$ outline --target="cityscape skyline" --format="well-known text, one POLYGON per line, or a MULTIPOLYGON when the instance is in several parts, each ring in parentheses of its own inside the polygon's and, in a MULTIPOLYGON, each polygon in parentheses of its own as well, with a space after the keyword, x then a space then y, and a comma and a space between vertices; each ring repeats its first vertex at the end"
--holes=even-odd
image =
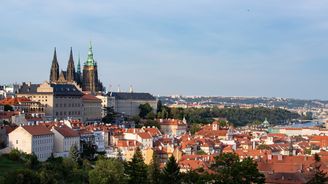
POLYGON ((93 43, 95 59, 99 66, 99 77, 106 88, 111 84, 114 92, 119 84, 122 90, 127 91, 131 84, 136 91, 148 91, 155 95, 179 95, 230 96, 252 96, 285 97, 308 99, 328 99, 327 88, 322 82, 328 75, 325 70, 328 66, 326 50, 327 40, 325 36, 328 28, 325 2, 290 1, 288 6, 282 1, 271 1, 265 2, 253 1, 219 2, 207 0, 200 2, 195 1, 161 2, 139 1, 137 5, 132 1, 116 2, 98 1, 98 3, 90 3, 86 1, 73 2, 59 1, 51 3, 43 3, 39 1, 18 1, 4 2, 0 9, 4 13, 0 19, 6 26, 0 30, 0 46, 2 58, 6 68, 0 76, 0 83, 17 82, 26 82, 41 83, 49 78, 49 68, 51 64, 53 48, 57 47, 57 55, 60 66, 65 66, 69 58, 69 48, 73 46, 74 60, 76 64, 80 54, 82 64, 86 61, 89 39, 93 43), (59 8, 61 13, 56 13, 59 8))

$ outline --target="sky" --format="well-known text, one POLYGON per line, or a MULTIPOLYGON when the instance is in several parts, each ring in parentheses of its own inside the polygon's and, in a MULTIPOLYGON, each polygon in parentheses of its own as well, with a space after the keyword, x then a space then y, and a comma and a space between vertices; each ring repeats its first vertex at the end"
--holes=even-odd
POLYGON ((305 0, 140 0, 60 0, 52 1, 30 0, 11 0, 1 2, 0 11, 0 84, 28 82, 41 83, 48 80, 54 47, 56 47, 61 69, 66 70, 70 50, 72 46, 76 65, 79 54, 82 62, 86 62, 89 41, 92 41, 95 60, 98 62, 99 77, 106 87, 115 92, 120 85, 121 91, 128 91, 130 85, 138 92, 149 92, 155 95, 253 96, 305 98, 305 99, 328 99, 328 86, 326 82, 328 78, 328 2, 324 0, 309 1, 305 0))

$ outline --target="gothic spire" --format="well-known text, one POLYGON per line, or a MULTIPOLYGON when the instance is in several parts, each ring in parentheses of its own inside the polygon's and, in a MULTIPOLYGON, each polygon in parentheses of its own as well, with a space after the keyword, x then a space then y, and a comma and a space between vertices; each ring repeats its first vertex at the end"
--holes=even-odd
POLYGON ((74 81, 75 81, 75 68, 73 56, 72 47, 70 49, 70 53, 67 69, 66 80, 71 82, 74 81))
POLYGON ((54 53, 51 67, 50 74, 50 82, 56 82, 58 80, 59 76, 59 66, 57 58, 56 50, 56 46, 54 49, 54 53))
POLYGON ((80 73, 81 75, 81 69, 80 58, 80 54, 78 57, 77 71, 77 73, 80 73))

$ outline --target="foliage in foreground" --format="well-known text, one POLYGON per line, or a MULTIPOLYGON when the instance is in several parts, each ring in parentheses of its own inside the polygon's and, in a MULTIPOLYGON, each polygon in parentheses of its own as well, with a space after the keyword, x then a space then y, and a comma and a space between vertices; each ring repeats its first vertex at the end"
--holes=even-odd
POLYGON ((243 183, 247 184, 256 183, 264 183, 264 176, 257 170, 257 164, 250 158, 241 161, 236 154, 222 154, 215 159, 215 163, 211 167, 211 175, 202 168, 184 173, 180 173, 180 168, 173 155, 169 159, 162 170, 155 153, 153 160, 149 166, 145 164, 140 149, 136 151, 131 161, 127 162, 120 159, 109 159, 99 156, 96 162, 89 161, 85 159, 81 158, 75 154, 74 148, 72 148, 73 155, 68 158, 58 158, 50 157, 46 162, 38 162, 35 156, 22 153, 14 149, 9 155, 0 156, 14 162, 25 165, 24 166, 6 173, 6 177, 0 176, 0 182, 6 184, 23 183, 40 184, 63 183, 78 183, 103 184, 110 183, 127 184, 131 183, 135 184, 172 183, 178 184, 225 183, 243 183))

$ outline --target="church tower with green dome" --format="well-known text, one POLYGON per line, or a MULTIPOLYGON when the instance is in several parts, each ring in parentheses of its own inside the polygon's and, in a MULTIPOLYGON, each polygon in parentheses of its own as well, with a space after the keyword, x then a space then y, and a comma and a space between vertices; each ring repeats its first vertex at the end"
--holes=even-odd
POLYGON ((92 47, 91 42, 90 43, 87 60, 84 64, 83 71, 83 75, 82 90, 84 91, 88 91, 92 93, 102 91, 102 85, 98 78, 97 64, 95 60, 94 60, 92 47))

